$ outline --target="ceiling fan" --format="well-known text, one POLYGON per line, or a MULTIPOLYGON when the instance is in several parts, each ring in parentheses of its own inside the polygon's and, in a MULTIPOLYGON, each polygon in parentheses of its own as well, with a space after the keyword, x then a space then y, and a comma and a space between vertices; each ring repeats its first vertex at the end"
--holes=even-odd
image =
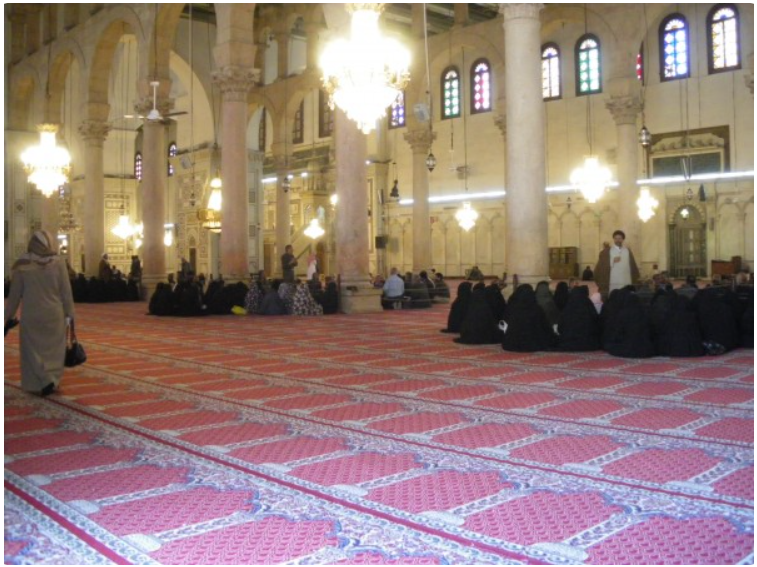
POLYGON ((153 90, 153 107, 146 116, 130 114, 125 114, 124 117, 128 119, 135 118, 144 119, 150 121, 163 121, 170 117, 189 114, 185 111, 182 111, 167 113, 164 117, 157 108, 157 89, 159 85, 159 81, 151 81, 150 84, 153 90))

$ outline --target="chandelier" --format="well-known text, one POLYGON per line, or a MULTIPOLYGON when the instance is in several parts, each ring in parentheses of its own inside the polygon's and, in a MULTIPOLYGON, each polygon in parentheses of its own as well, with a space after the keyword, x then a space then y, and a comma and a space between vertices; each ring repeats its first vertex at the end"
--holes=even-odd
POLYGON ((123 214, 119 216, 119 222, 111 231, 114 235, 124 240, 128 239, 135 234, 135 228, 130 222, 129 215, 123 214))
POLYGON ((350 39, 336 39, 327 45, 321 57, 320 64, 323 74, 322 81, 324 89, 329 95, 329 105, 333 109, 335 105, 339 106, 351 120, 355 121, 365 135, 375 129, 376 121, 384 116, 387 107, 393 103, 409 81, 410 52, 394 39, 382 37, 378 25, 378 19, 384 7, 384 3, 347 3, 347 9, 352 15, 350 39))
POLYGON ((576 168, 572 173, 570 178, 571 184, 576 185, 586 200, 590 203, 594 203, 604 194, 606 187, 611 180, 611 174, 608 168, 601 165, 597 156, 587 156, 582 167, 576 168))
POLYGON ((208 203, 207 208, 198 210, 198 218, 201 222, 202 227, 216 233, 221 233, 221 227, 222 191, 222 182, 217 173, 210 183, 211 191, 208 203))
POLYGON ((323 236, 325 233, 324 229, 320 225, 318 218, 313 218, 310 222, 308 227, 304 230, 304 234, 310 238, 315 240, 323 236))
POLYGON ((640 191, 640 196, 637 201, 638 213, 639 218, 645 223, 653 217, 659 204, 658 200, 653 197, 652 196, 649 189, 643 186, 640 191))
POLYGON ((471 203, 466 201, 462 203, 461 208, 456 212, 455 217, 460 227, 464 229, 467 232, 474 227, 479 215, 479 214, 476 210, 472 208, 471 203))
POLYGON ((59 187, 67 182, 70 169, 70 154, 65 148, 56 145, 56 134, 59 126, 55 124, 40 124, 37 128, 40 135, 40 141, 39 145, 27 149, 21 157, 29 182, 35 185, 48 198, 58 191, 59 187))

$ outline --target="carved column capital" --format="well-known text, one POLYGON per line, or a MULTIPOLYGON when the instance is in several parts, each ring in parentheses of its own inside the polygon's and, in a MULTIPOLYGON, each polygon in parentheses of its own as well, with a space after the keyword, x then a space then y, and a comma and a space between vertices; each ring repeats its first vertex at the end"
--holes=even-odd
POLYGON ((643 105, 638 97, 632 96, 622 96, 620 97, 613 97, 606 103, 606 107, 612 115, 617 125, 631 124, 635 124, 638 116, 643 109, 643 105))
POLYGON ((542 3, 500 3, 500 13, 503 14, 505 21, 519 19, 539 19, 541 10, 546 6, 542 3))
POLYGON ((247 95, 251 88, 259 83, 260 75, 260 70, 235 66, 227 66, 213 72, 212 77, 215 84, 219 86, 224 100, 238 102, 247 100, 247 95))
POLYGON ((108 123, 100 121, 87 119, 82 122, 78 129, 87 146, 98 146, 102 147, 109 131, 110 131, 110 126, 108 123))
POLYGON ((404 139, 411 147, 413 153, 427 153, 430 149, 433 142, 436 138, 436 132, 433 132, 426 128, 421 129, 411 130, 404 134, 404 139))

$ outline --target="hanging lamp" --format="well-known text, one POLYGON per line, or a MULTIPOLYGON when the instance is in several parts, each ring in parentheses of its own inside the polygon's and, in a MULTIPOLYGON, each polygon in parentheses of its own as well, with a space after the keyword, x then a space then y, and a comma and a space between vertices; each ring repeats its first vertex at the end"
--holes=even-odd
POLYGON ((653 217, 659 204, 658 200, 653 197, 648 187, 642 187, 640 191, 640 196, 637 202, 638 212, 638 216, 641 221, 645 223, 653 217))
POLYGON ((324 230, 320 225, 319 219, 316 217, 311 220, 308 227, 304 230, 304 234, 310 238, 315 240, 321 237, 325 234, 324 230))

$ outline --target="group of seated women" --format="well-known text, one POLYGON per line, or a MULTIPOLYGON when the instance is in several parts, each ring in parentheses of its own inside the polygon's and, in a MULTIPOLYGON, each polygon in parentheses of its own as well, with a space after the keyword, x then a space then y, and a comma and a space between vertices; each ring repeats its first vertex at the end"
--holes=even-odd
POLYGON ((590 297, 587 286, 568 287, 563 281, 552 294, 547 282, 538 283, 536 290, 529 284, 519 285, 507 303, 497 286, 478 283, 474 286, 468 281, 459 284, 457 297, 451 307, 445 332, 460 334, 454 341, 463 344, 501 344, 504 350, 518 352, 557 351, 577 352, 604 350, 615 357, 642 358, 656 356, 689 357, 723 353, 739 347, 753 348, 753 290, 747 287, 737 294, 725 288, 708 288, 700 290, 691 298, 668 287, 657 290, 648 304, 632 285, 613 292, 600 311, 590 297))
POLYGON ((70 279, 73 298, 76 303, 95 303, 139 301, 140 297, 139 282, 134 279, 115 276, 106 281, 96 277, 87 278, 81 273, 70 279))
POLYGON ((291 315, 310 316, 336 313, 338 309, 338 292, 336 282, 328 277, 325 289, 321 287, 320 281, 315 278, 307 283, 301 282, 289 283, 278 280, 271 282, 260 278, 256 281, 253 281, 245 298, 244 306, 247 314, 268 315, 291 315))

